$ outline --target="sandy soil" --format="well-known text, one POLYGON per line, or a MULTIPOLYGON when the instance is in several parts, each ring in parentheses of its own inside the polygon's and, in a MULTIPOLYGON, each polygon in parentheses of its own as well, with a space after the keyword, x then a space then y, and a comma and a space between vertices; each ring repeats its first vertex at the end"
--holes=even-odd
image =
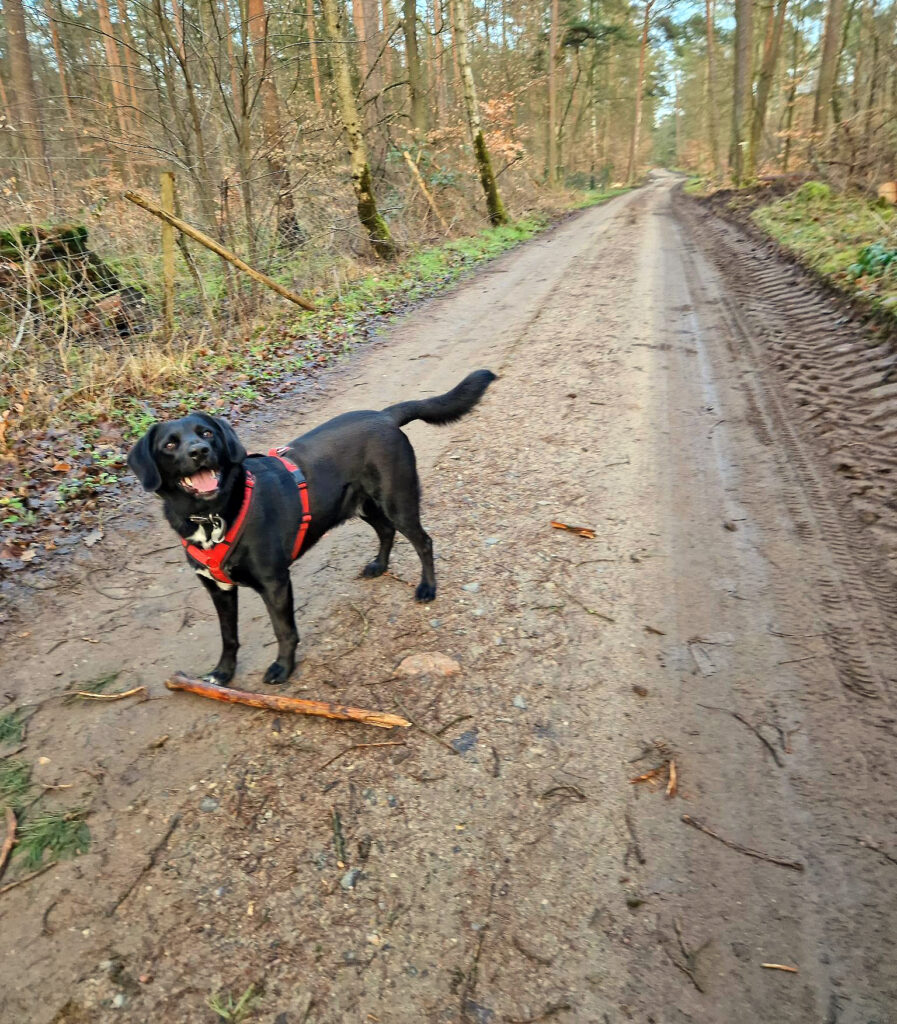
MULTIPOLYGON (((375 535, 360 522, 337 530, 294 569, 303 663, 286 691, 404 712, 419 726, 398 736, 361 726, 278 716, 167 693, 162 682, 173 670, 204 671, 216 660, 217 627, 206 595, 192 579, 157 510, 135 492, 67 583, 30 600, 3 651, 3 692, 11 703, 32 704, 117 671, 116 688, 145 684, 152 699, 97 705, 47 701, 31 719, 24 753, 48 791, 46 805, 90 807, 91 850, 0 896, 0 1018, 3 1022, 214 1021, 209 996, 257 991, 245 1020, 280 1024, 356 1022, 749 1022, 852 1024, 897 1021, 893 943, 897 918, 897 773, 894 761, 895 614, 892 455, 897 418, 873 368, 837 389, 845 358, 870 349, 858 327, 827 322, 825 301, 812 294, 816 321, 796 324, 792 296, 753 282, 772 258, 679 196, 672 176, 656 174, 647 187, 577 216, 410 315, 305 393, 238 427, 252 449, 276 443, 337 413, 445 391, 475 366, 501 374, 476 413, 450 428, 410 426, 425 486, 424 521, 437 544, 440 597, 424 608, 410 600, 418 563, 408 543, 397 545, 393 576, 367 582, 356 575, 375 550, 375 535), (459 662, 457 675, 394 676, 402 658, 437 651, 459 662), (593 540, 549 527, 552 519, 595 529, 593 540), (849 472, 832 455, 832 441, 853 454, 849 472), (672 760, 679 790, 665 794, 672 760)), ((272 636, 260 601, 243 597, 240 687, 259 690, 272 636)))

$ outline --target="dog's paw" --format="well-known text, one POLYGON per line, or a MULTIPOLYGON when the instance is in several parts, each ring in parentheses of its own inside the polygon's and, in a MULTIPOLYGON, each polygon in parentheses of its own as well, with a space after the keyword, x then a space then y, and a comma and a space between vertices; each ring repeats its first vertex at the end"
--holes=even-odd
POLYGON ((433 601, 436 596, 436 585, 424 582, 420 582, 415 591, 415 600, 419 603, 428 603, 433 601))
POLYGON ((202 676, 202 681, 217 686, 227 686, 233 677, 233 672, 228 673, 216 670, 214 670, 202 676))
POLYGON ((280 685, 286 682, 292 672, 292 668, 288 669, 278 662, 275 662, 270 665, 265 674, 263 681, 265 685, 280 685))
POLYGON ((374 578, 383 575, 387 569, 386 565, 376 560, 373 560, 364 567, 361 574, 363 578, 374 578))

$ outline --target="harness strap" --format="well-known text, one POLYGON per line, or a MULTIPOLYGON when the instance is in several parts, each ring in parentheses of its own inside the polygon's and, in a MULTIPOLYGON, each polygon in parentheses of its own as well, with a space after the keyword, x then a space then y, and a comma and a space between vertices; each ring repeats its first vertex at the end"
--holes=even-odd
POLYGON ((268 455, 278 459, 292 475, 298 487, 302 511, 302 515, 291 555, 291 561, 295 561, 299 555, 312 519, 310 511, 310 503, 307 482, 300 468, 286 456, 287 447, 269 449, 268 455))
POLYGON ((254 475, 247 469, 243 500, 237 516, 221 541, 207 549, 202 548, 185 538, 181 538, 182 543, 190 557, 205 567, 216 581, 233 587, 233 582, 224 570, 224 564, 237 540, 242 532, 251 502, 255 483, 254 475))

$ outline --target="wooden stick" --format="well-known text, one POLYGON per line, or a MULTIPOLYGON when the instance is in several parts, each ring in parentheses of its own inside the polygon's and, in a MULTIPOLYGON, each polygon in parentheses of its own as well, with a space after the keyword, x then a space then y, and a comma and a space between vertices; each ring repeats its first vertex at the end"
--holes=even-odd
POLYGON ((768 969, 773 969, 791 973, 798 973, 798 968, 791 966, 772 963, 762 963, 761 967, 768 969))
POLYGON ((9 855, 12 850, 16 840, 17 823, 15 815, 11 808, 7 806, 6 811, 7 834, 0 850, 0 878, 4 873, 9 855))
POLYGON ((33 872, 5 885, 0 888, 0 894, 3 894, 35 878, 56 866, 59 861, 53 861, 33 872))
POLYGON ((270 277, 251 267, 208 235, 172 214, 165 211, 146 198, 128 189, 123 196, 136 205, 176 228, 183 233, 194 239, 249 276, 282 296, 308 310, 313 311, 317 308, 300 296, 284 287, 270 277))
POLYGON ((719 835, 700 822, 687 814, 682 814, 681 820, 708 835, 732 849, 754 858, 759 859, 798 871, 804 871, 804 865, 800 862, 777 858, 738 844, 719 835))
POLYGON ((276 695, 250 693, 219 686, 189 677, 182 673, 176 674, 164 684, 171 690, 181 690, 217 700, 279 711, 318 716, 334 719, 356 721, 387 729, 395 726, 409 727, 412 723, 399 716, 387 713, 362 709, 328 702, 314 701, 276 695))
MULTIPOLYGON (((171 342, 174 331, 175 246, 173 226, 170 221, 163 219, 162 234, 163 277, 163 322, 166 341, 171 342)), ((174 215, 174 174, 168 170, 160 173, 161 198, 162 210, 169 215, 174 215)))
MULTIPOLYGON (((103 701, 113 701, 122 699, 147 690, 143 684, 132 689, 118 693, 108 694, 96 693, 85 691, 76 691, 74 695, 82 698, 103 701)), ((63 695, 68 697, 68 694, 63 695)))
POLYGON ((435 201, 428 188, 417 166, 411 157, 408 151, 404 150, 403 155, 418 185, 426 199, 430 208, 440 223, 446 235, 450 233, 449 227, 436 205, 435 201))
POLYGON ((552 520, 550 524, 553 528, 567 531, 575 533, 576 535, 585 539, 594 539, 596 534, 594 529, 586 527, 569 525, 559 521, 552 520))

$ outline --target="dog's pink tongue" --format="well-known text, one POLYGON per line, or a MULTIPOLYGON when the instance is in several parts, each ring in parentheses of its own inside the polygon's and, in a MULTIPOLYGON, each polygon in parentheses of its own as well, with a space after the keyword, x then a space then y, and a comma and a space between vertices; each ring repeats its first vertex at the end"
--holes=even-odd
POLYGON ((212 471, 208 469, 204 469, 192 475, 190 481, 195 490, 201 492, 208 492, 216 490, 218 486, 218 479, 216 474, 212 471))

